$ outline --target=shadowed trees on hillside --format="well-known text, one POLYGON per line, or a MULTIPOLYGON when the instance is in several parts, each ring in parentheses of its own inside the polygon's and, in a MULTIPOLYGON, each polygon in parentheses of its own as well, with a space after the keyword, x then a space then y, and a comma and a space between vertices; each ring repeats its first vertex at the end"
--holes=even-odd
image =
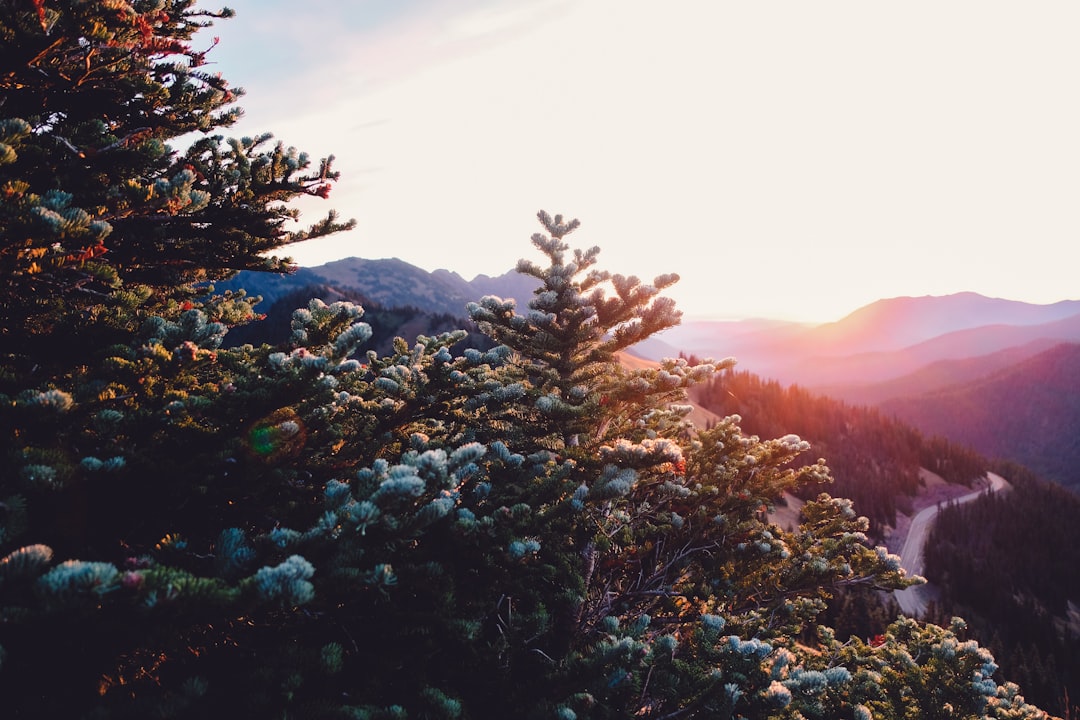
POLYGON ((784 386, 777 382, 764 380, 748 371, 731 370, 718 375, 705 384, 694 389, 694 398, 704 407, 720 415, 739 414, 745 431, 763 437, 774 435, 786 429, 812 442, 814 453, 826 457, 835 480, 832 492, 852 499, 859 510, 871 519, 873 533, 878 534, 883 525, 895 525, 897 511, 910 511, 907 499, 920 488, 919 468, 924 467, 940 475, 949 482, 969 485, 986 472, 985 461, 972 451, 938 437, 927 438, 909 426, 887 417, 875 409, 848 405, 808 391, 798 386, 784 386))
POLYGON ((1074 711, 1080 692, 1080 664, 1080 634, 1077 627, 1077 605, 1080 598, 1080 581, 1075 570, 1080 560, 1080 497, 1060 487, 1041 480, 1020 466, 1007 464, 994 469, 1011 481, 1011 491, 987 495, 969 504, 946 506, 932 532, 926 553, 926 574, 943 592, 936 614, 962 613, 1001 659, 1005 677, 1022 682, 1031 699, 1062 714, 1074 711), (1071 706, 1065 703, 1065 691, 1072 698, 1071 706))

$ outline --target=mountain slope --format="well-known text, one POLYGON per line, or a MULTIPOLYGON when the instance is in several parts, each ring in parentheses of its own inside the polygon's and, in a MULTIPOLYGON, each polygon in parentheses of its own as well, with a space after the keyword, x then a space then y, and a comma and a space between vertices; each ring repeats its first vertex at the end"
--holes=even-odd
POLYGON ((1046 478, 1080 490, 1080 344, 1061 344, 1011 367, 974 382, 914 398, 894 399, 881 404, 881 410, 930 434, 940 434, 954 441, 968 445, 984 455, 1009 459, 1024 465, 1046 478))
POLYGON ((637 349, 640 355, 653 359, 682 352, 700 357, 737 357, 740 368, 780 381, 818 388, 879 383, 909 375, 935 362, 976 357, 1041 342, 1044 349, 1054 342, 1080 342, 1080 301, 1064 301, 1047 306, 984 297, 971 292, 948 296, 881 300, 860 309, 838 322, 817 326, 757 321, 723 322, 698 321, 669 331, 659 339, 665 344, 637 349))
POLYGON ((844 382, 880 382, 904 376, 941 360, 972 358, 1038 342, 1080 342, 1080 314, 1056 321, 1035 325, 1017 325, 993 324, 952 332, 897 351, 869 353, 841 356, 804 356, 779 367, 776 371, 782 379, 813 387, 817 387, 844 382))
POLYGON ((855 311, 839 321, 818 326, 808 332, 804 340, 807 350, 821 355, 847 355, 859 353, 892 351, 918 344, 939 336, 989 325, 1029 326, 1050 323, 1080 314, 1080 301, 1063 301, 1048 305, 1040 305, 983 296, 971 291, 942 296, 904 297, 880 300, 855 311))
POLYGON ((985 473, 985 461, 966 448, 937 438, 931 438, 875 409, 848 406, 833 399, 814 394, 798 386, 785 387, 744 371, 727 371, 694 388, 690 397, 696 404, 721 416, 737 414, 742 417, 741 427, 746 433, 763 437, 776 437, 793 432, 813 446, 804 459, 811 461, 819 457, 826 459, 835 479, 833 487, 808 489, 808 498, 823 490, 854 501, 856 510, 871 519, 871 533, 882 538, 885 526, 896 527, 898 511, 906 513, 910 509, 911 499, 922 487, 921 468, 929 469, 953 483, 969 485, 985 473))
POLYGON ((327 286, 349 295, 359 295, 384 307, 411 307, 430 314, 444 314, 460 318, 467 318, 466 305, 489 294, 515 298, 521 306, 528 301, 538 284, 535 278, 511 271, 496 277, 480 275, 470 281, 449 270, 427 271, 399 259, 367 259, 353 257, 314 267, 300 268, 290 275, 271 275, 266 273, 242 272, 228 282, 215 284, 216 291, 246 289, 250 295, 261 295, 267 307, 280 298, 310 286, 327 286))
MULTIPOLYGON (((831 487, 809 489, 854 498, 856 512, 873 517, 872 530, 883 530, 892 513, 911 512, 925 490, 912 483, 912 471, 921 465, 961 481, 990 468, 1015 486, 1015 494, 975 500, 962 506, 943 505, 945 518, 936 523, 926 547, 927 573, 937 591, 929 608, 933 622, 949 622, 954 614, 964 618, 993 649, 1006 679, 1022 681, 1047 706, 1063 715, 1077 708, 1061 694, 1065 688, 1076 699, 1079 662, 1075 627, 1070 637, 1061 631, 1062 619, 1080 618, 1076 568, 1079 498, 1033 477, 1030 471, 1013 464, 992 464, 954 443, 929 438, 883 412, 849 406, 798 387, 783 387, 742 372, 730 372, 696 391, 695 400, 722 416, 736 411, 743 415, 742 429, 769 438, 784 429, 811 441, 813 453, 825 456, 837 482, 831 487)), ((1075 394, 1080 385, 1068 372, 1080 349, 1065 346, 1033 358, 1003 375, 1027 373, 1028 384, 1047 379, 1053 392, 1075 394)), ((840 592, 830 605, 835 627, 848 629, 865 639, 873 636, 873 620, 882 613, 879 596, 861 597, 840 592)), ((924 471, 921 482, 930 484, 924 471)))
POLYGON ((814 391, 852 404, 875 405, 894 398, 913 397, 943 390, 977 380, 1006 369, 1060 344, 1058 340, 1044 339, 977 357, 941 360, 929 364, 912 373, 894 379, 876 383, 846 384, 813 387, 814 391))

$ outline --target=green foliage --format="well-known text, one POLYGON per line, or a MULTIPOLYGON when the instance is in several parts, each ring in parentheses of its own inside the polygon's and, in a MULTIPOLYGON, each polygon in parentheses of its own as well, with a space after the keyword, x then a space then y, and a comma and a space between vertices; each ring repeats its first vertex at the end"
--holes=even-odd
MULTIPOLYGON (((825 464, 792 464, 809 446, 793 434, 766 442, 745 434, 733 416, 700 433, 686 425, 685 388, 710 376, 715 366, 676 360, 633 372, 619 365, 611 342, 628 313, 594 314, 596 295, 565 262, 561 244, 538 243, 552 262, 535 302, 554 312, 539 353, 530 352, 531 321, 492 297, 472 310, 487 330, 516 345, 450 353, 460 334, 398 342, 392 355, 350 358, 367 334, 355 305, 314 301, 293 315, 293 347, 216 349, 221 333, 197 310, 146 322, 127 344, 105 347, 67 389, 29 390, 3 415, 12 435, 11 457, 23 467, 50 462, 61 482, 46 490, 22 481, 48 545, 13 546, 2 563, 5 618, 19 619, 2 644, 21 663, 0 678, 26 687, 50 661, 49 637, 74 634, 96 651, 65 668, 76 677, 99 679, 98 688, 58 697, 42 711, 132 714, 157 706, 243 711, 333 713, 345 716, 564 716, 587 717, 801 713, 826 718, 895 702, 872 694, 855 669, 862 657, 827 662, 801 642, 835 589, 857 587, 892 588, 909 584, 895 558, 866 544, 867 523, 847 501, 822 495, 805 506, 802 525, 790 533, 767 523, 762 510, 783 491, 830 481, 825 464), (62 525, 76 500, 89 498, 83 528, 62 525), (561 307, 572 308, 590 331, 558 322, 561 307), (248 651, 275 658, 255 669, 237 661, 248 651), (591 359, 585 372, 560 363, 563 356, 591 359), (97 555, 52 565, 52 553, 78 556, 97 555)), ((987 679, 973 673, 956 688, 958 708, 986 706, 985 694, 967 687, 987 679)), ((622 302, 650 303, 649 293, 622 302)))
POLYGON ((202 138, 181 158, 163 140, 229 123, 227 85, 199 69, 205 56, 188 42, 209 16, 186 2, 16 3, 0 1, 4 110, 25 121, 4 124, 0 334, 21 340, 3 361, 0 413, 6 471, 0 478, 0 685, 6 717, 344 717, 348 718, 899 717, 913 707, 943 716, 1043 717, 993 680, 990 657, 952 630, 900 621, 880 646, 840 642, 816 621, 832 592, 844 588, 898 588, 911 584, 895 557, 867 543, 868 522, 845 500, 818 493, 791 532, 769 524, 765 511, 781 492, 831 481, 825 462, 801 463, 810 445, 791 433, 766 441, 744 432, 734 415, 701 432, 687 424, 687 390, 730 364, 673 360, 635 371, 620 365, 618 352, 679 320, 663 290, 675 276, 644 282, 594 269, 599 250, 571 251, 564 239, 578 224, 539 213, 545 233, 532 238, 547 263, 519 265, 542 283, 524 315, 500 298, 482 298, 470 311, 493 345, 454 352, 464 332, 395 340, 390 352, 358 355, 371 333, 357 304, 313 300, 292 314, 288 344, 223 348, 227 325, 245 316, 243 295, 194 302, 192 284, 247 267, 279 267, 258 253, 306 235, 284 233, 282 201, 302 193, 321 194, 332 176, 327 163, 308 176, 304 155, 254 139, 202 138), (68 261, 72 245, 104 231, 109 253, 68 261))
MULTIPOLYGON (((286 263, 263 253, 293 241, 349 227, 331 217, 307 230, 291 233, 286 226, 298 216, 285 202, 300 195, 326 196, 336 176, 328 159, 314 166, 303 152, 271 142, 271 136, 227 140, 210 132, 233 123, 241 111, 232 106, 238 94, 217 74, 206 71, 210 49, 194 40, 195 32, 232 11, 211 12, 196 8, 193 0, 142 0, 134 3, 20 2, 0 2, 0 91, 4 99, 0 120, 0 321, 5 330, 5 348, 32 351, 35 363, 60 363, 70 355, 56 340, 59 333, 75 340, 90 332, 129 330, 151 315, 173 316, 179 303, 191 303, 196 283, 229 277, 242 269, 285 270, 286 263), (166 144, 195 132, 202 134, 181 154, 166 144)), ((250 320, 250 306, 238 316, 250 320)))
POLYGON ((834 492, 852 499, 860 511, 870 517, 872 534, 880 538, 882 526, 896 524, 896 512, 910 510, 909 498, 920 488, 919 469, 924 467, 940 475, 949 482, 968 485, 986 473, 986 461, 970 450, 937 437, 928 438, 911 428, 871 408, 852 406, 810 392, 798 386, 785 387, 774 381, 766 381, 746 371, 727 371, 694 390, 693 397, 704 407, 721 415, 739 415, 747 432, 764 437, 783 432, 795 432, 813 443, 815 453, 826 455, 835 479, 834 492))

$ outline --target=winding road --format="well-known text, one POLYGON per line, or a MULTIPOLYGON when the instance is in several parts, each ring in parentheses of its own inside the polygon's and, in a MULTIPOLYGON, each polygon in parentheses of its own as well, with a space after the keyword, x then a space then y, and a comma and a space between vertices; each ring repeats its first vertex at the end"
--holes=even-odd
MULTIPOLYGON (((937 506, 930 506, 917 513, 913 519, 908 533, 900 553, 902 567, 911 575, 921 575, 924 570, 924 548, 928 535, 938 511, 937 506)), ((928 604, 927 589, 925 585, 911 587, 894 593, 903 614, 910 617, 918 617, 925 613, 928 604)), ((959 504, 969 502, 988 492, 997 492, 1010 486, 1005 479, 993 473, 986 473, 991 486, 962 496, 952 501, 959 504)))

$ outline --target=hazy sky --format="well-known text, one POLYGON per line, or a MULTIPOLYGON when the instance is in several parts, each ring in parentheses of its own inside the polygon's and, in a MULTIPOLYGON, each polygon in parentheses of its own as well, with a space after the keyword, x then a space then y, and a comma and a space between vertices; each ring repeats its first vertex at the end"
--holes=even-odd
POLYGON ((232 83, 246 88, 246 119, 232 134, 267 132, 316 156, 334 153, 343 177, 331 196, 307 214, 332 206, 359 222, 354 232, 287 249, 304 266, 349 256, 399 258, 428 269, 447 267, 465 276, 503 273, 521 257, 540 259, 529 241, 538 208, 581 219, 582 227, 568 238, 576 246, 600 245, 603 268, 645 278, 676 271, 683 280, 669 291, 689 317, 769 317, 828 322, 878 298, 964 291, 1041 303, 1080 298, 1080 3, 1070 0, 1025 3, 990 0, 823 1, 625 0, 235 0, 236 17, 209 31, 222 39, 209 58, 232 83))

